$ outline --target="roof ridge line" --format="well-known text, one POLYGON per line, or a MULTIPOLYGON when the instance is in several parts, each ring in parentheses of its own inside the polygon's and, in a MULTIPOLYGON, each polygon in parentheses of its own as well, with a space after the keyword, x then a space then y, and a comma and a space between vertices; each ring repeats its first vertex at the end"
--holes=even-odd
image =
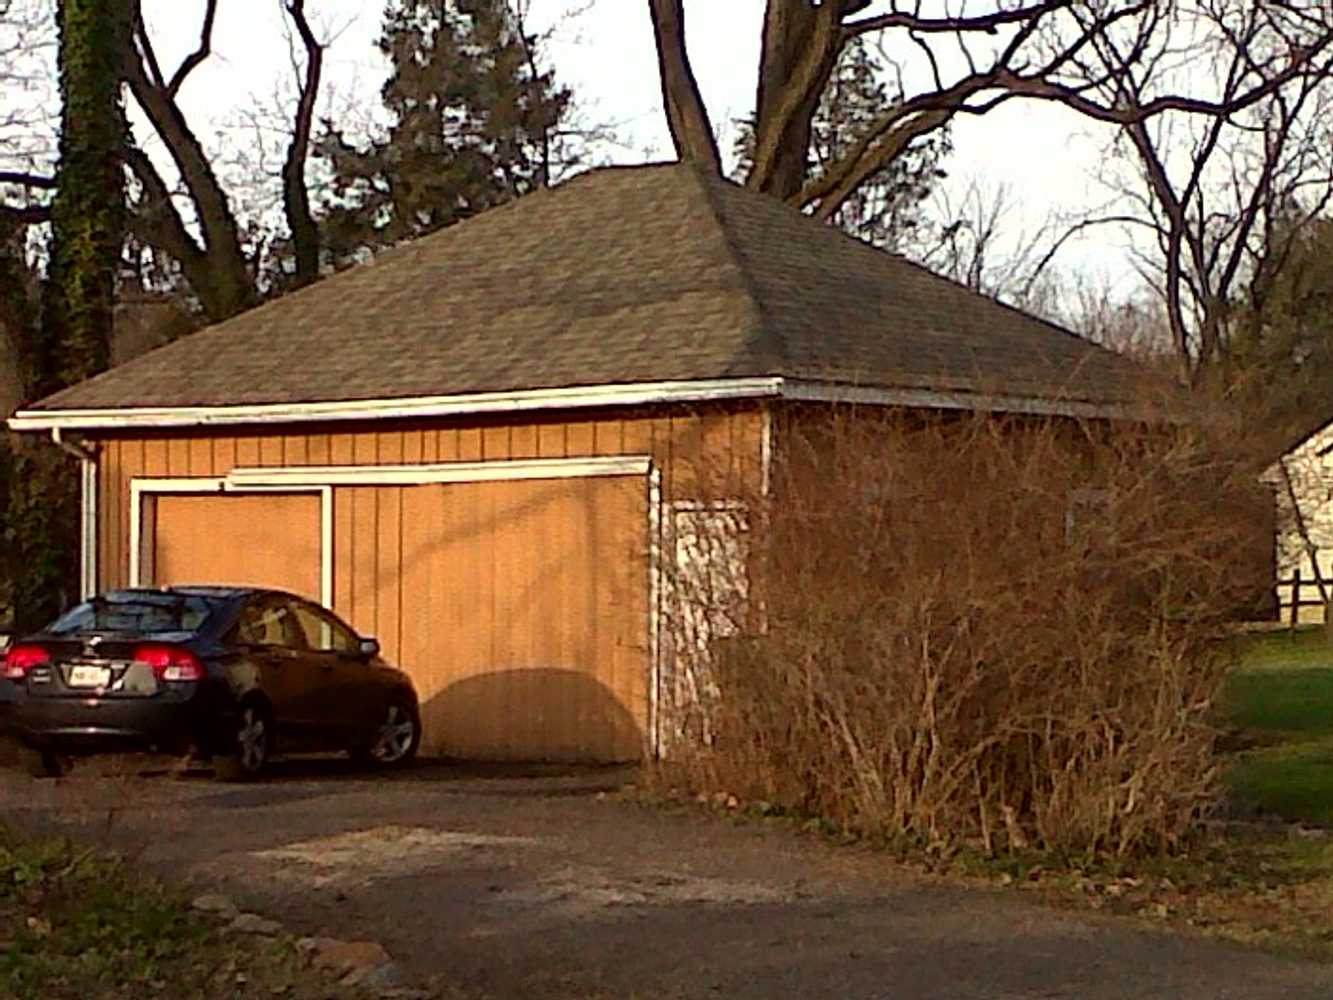
POLYGON ((745 340, 745 347, 760 345, 768 336, 776 339, 779 349, 778 356, 783 363, 789 359, 785 338, 775 332, 776 326, 770 322, 770 316, 759 293, 758 284, 751 274, 748 259, 741 249, 731 230, 721 200, 711 187, 714 177, 720 184, 729 184, 746 189, 720 174, 713 175, 693 164, 682 164, 702 191, 709 208, 714 223, 721 236, 726 252, 739 273, 744 287, 746 300, 757 319, 756 329, 745 340))

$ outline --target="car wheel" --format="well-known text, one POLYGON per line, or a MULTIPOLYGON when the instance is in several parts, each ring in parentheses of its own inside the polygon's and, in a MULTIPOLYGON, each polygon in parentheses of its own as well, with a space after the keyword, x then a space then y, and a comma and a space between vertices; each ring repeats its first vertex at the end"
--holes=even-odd
POLYGON ((224 781, 243 781, 252 780, 260 775, 266 766, 271 752, 272 728, 270 715, 261 705, 251 703, 243 706, 232 740, 232 745, 229 752, 215 756, 213 760, 215 777, 224 781))
POLYGON ((404 766, 414 758, 419 747, 421 735, 421 724, 417 706, 405 697, 399 697, 389 703, 374 737, 374 742, 368 747, 358 748, 352 752, 352 757, 360 763, 379 768, 391 768, 404 766))
POLYGON ((20 752, 21 762, 24 770, 33 777, 40 778, 59 778, 66 774, 68 769, 64 762, 54 753, 25 748, 20 752))

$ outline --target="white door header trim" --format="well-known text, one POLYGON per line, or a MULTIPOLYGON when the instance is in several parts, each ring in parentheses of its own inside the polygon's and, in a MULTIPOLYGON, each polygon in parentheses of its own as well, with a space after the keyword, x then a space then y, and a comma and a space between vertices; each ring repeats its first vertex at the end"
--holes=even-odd
POLYGON ((651 467, 650 456, 615 456, 571 459, 541 459, 401 465, 246 467, 234 469, 222 483, 225 489, 322 485, 332 486, 355 485, 406 485, 580 478, 637 475, 646 475, 651 467))

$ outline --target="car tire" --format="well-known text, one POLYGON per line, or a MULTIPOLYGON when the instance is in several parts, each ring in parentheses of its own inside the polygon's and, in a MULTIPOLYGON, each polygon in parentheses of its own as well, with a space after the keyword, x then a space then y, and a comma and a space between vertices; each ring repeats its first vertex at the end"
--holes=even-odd
POLYGON ((224 753, 213 756, 214 777, 218 780, 226 782, 238 782, 255 780, 261 775, 267 766, 272 747, 273 729, 271 715, 264 706, 255 701, 242 705, 235 729, 231 737, 231 746, 224 753))
POLYGON ((390 700, 385 708, 382 720, 370 745, 353 748, 351 752, 352 759, 363 766, 384 770, 404 767, 414 759, 419 748, 422 732, 419 710, 413 699, 400 695, 390 700))
POLYGON ((56 755, 48 751, 40 751, 35 749, 25 748, 20 751, 20 759, 23 769, 31 776, 35 778, 58 778, 64 776, 68 771, 67 765, 56 755))

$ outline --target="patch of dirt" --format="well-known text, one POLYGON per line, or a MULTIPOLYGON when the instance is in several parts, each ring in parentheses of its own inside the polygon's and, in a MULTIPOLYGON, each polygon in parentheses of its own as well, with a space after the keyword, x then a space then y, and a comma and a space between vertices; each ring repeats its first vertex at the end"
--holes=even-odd
POLYGON ((418 827, 383 826, 288 844, 279 847, 250 853, 249 858, 273 864, 268 869, 275 878, 305 883, 314 888, 358 886, 389 878, 409 876, 438 867, 461 855, 526 846, 535 842, 530 838, 445 831, 418 827))
POLYGON ((783 902, 794 898, 793 893, 773 885, 689 875, 665 871, 619 876, 605 870, 586 866, 569 865, 544 873, 531 885, 500 891, 491 896, 492 901, 517 905, 556 906, 568 916, 594 915, 613 907, 635 907, 689 905, 748 905, 783 902))

